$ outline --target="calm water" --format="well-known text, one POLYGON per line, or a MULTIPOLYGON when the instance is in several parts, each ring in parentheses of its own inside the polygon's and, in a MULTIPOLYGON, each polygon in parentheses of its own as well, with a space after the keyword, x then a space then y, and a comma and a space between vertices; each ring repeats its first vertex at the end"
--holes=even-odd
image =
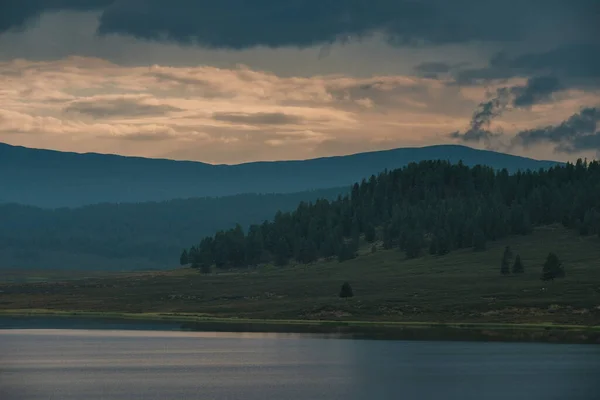
POLYGON ((94 330, 0 329, 0 400, 59 399, 71 400, 120 399, 182 400, 187 399, 227 400, 300 399, 369 399, 450 399, 549 400, 556 399, 585 400, 600 399, 600 346, 580 345, 501 343, 378 341, 368 340, 335 339, 293 334, 264 334, 94 330))

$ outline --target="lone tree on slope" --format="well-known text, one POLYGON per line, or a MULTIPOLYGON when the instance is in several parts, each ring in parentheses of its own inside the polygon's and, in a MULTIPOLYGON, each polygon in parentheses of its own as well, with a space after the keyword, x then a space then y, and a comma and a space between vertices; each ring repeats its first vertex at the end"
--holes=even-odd
POLYGON ((521 260, 520 255, 517 255, 515 259, 515 261, 512 267, 512 272, 513 274, 517 274, 524 273, 524 266, 521 260))
POLYGON ((189 259, 187 250, 185 249, 184 249, 180 257, 180 264, 181 266, 185 265, 189 263, 189 259))
POLYGON ((510 274, 510 262, 512 255, 512 254, 511 250, 509 246, 506 246, 506 247, 503 254, 501 262, 501 269, 500 271, 502 275, 506 275, 510 274))
POLYGON ((345 281, 341 287, 339 297, 344 298, 353 297, 353 291, 349 283, 345 281))
POLYGON ((545 281, 552 280, 556 278, 562 278, 565 276, 565 272, 561 262, 558 258, 554 253, 549 253, 543 267, 541 279, 545 281))

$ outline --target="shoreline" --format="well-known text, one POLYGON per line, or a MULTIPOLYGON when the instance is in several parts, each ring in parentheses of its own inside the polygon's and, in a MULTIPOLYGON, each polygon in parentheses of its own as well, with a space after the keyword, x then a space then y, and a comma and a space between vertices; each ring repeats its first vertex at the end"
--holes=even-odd
POLYGON ((0 310, 0 318, 31 319, 52 319, 66 321, 72 320, 91 321, 120 321, 124 323, 169 323, 173 325, 180 324, 179 330, 186 331, 251 332, 335 334, 347 335, 351 338, 402 340, 431 340, 529 342, 600 344, 600 326, 545 324, 534 324, 437 322, 370 321, 318 320, 285 320, 238 318, 219 318, 201 314, 179 313, 121 313, 115 312, 63 311, 40 309, 25 310, 16 308, 15 310, 0 310))

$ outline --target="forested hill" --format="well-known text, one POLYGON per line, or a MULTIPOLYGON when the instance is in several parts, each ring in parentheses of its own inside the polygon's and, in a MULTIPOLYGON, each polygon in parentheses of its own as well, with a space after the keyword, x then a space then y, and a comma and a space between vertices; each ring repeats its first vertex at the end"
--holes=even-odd
POLYGON ((318 259, 337 256, 340 261, 354 258, 361 242, 380 242, 384 248, 399 248, 410 258, 418 257, 425 252, 443 255, 454 249, 473 247, 476 251, 485 249, 486 242, 512 235, 529 234, 534 226, 557 223, 576 229, 583 235, 600 234, 600 162, 588 163, 580 161, 539 171, 511 174, 504 170, 499 171, 483 166, 470 167, 460 163, 455 165, 442 161, 426 161, 411 164, 404 168, 380 174, 353 186, 350 194, 334 201, 320 200, 311 204, 302 202, 294 212, 277 213, 272 221, 253 226, 245 233, 241 226, 203 239, 198 245, 182 254, 182 263, 191 262, 194 266, 206 269, 213 267, 227 268, 268 263, 284 265, 290 262, 310 263, 318 259))
POLYGON ((12 204, 0 205, 0 269, 37 269, 124 270, 158 268, 164 269, 178 265, 176 260, 182 249, 201 236, 214 234, 218 230, 233 227, 237 222, 244 226, 270 219, 277 210, 292 211, 300 202, 326 198, 332 200, 349 191, 349 187, 287 194, 248 194, 216 198, 203 198, 129 204, 101 204, 75 208, 48 209, 12 204))
POLYGON ((0 198, 2 202, 11 202, 42 207, 71 207, 100 203, 161 201, 181 198, 227 196, 244 193, 290 193, 316 189, 349 186, 355 182, 384 170, 399 168, 411 162, 432 159, 443 159, 454 163, 461 160, 467 165, 483 164, 496 168, 506 168, 510 171, 545 168, 557 164, 549 161, 542 161, 454 145, 446 145, 417 148, 407 148, 301 161, 259 162, 235 165, 211 165, 203 163, 94 154, 80 154, 24 148, 0 144, 0 198))

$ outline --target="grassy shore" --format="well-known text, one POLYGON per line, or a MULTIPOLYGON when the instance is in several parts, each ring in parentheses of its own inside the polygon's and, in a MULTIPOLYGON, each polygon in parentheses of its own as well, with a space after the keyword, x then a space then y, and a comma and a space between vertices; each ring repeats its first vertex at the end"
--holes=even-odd
POLYGON ((107 312, 61 311, 38 309, 40 310, 0 310, 0 318, 37 318, 41 317, 102 320, 107 321, 119 320, 145 322, 164 322, 179 323, 182 330, 241 332, 263 332, 339 334, 354 338, 387 339, 508 341, 552 342, 567 343, 585 343, 600 344, 600 326, 564 325, 550 324, 470 323, 459 323, 379 321, 294 320, 279 320, 236 318, 218 318, 202 315, 175 313, 129 313, 107 312))

